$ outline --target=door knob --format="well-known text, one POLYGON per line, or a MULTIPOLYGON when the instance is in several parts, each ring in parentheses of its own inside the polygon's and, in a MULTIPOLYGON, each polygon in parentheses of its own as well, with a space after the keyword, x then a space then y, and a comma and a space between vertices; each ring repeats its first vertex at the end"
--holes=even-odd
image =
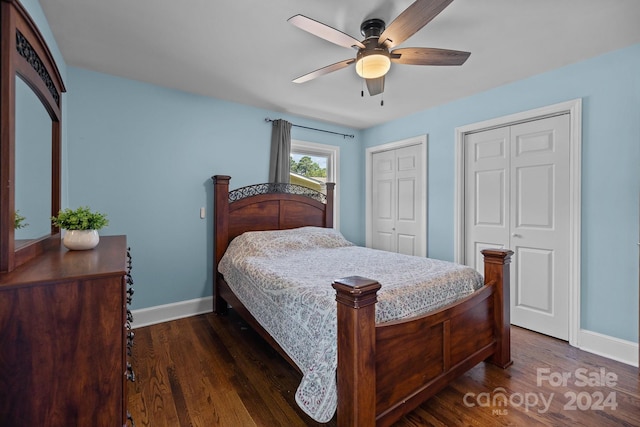
POLYGON ((512 233, 512 237, 517 238, 523 237, 521 235, 516 233, 512 233))

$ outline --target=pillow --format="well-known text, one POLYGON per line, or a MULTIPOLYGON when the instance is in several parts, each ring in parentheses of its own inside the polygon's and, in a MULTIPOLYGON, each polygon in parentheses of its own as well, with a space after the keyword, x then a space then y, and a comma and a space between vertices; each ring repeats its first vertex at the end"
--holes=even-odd
POLYGON ((239 253, 245 256, 262 256, 266 257, 285 256, 289 251, 310 250, 324 248, 334 248, 351 246, 355 245, 350 242, 338 231, 332 228, 312 227, 302 227, 293 229, 283 230, 255 231, 246 232, 234 239, 227 250, 232 256, 239 253))

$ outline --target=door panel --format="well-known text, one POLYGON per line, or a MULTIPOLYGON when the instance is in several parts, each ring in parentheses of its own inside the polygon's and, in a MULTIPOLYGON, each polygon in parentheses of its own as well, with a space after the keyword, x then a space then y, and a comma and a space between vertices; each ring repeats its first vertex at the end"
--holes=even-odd
POLYGON ((394 246, 393 244, 394 238, 392 233, 388 232, 379 231, 379 232, 374 233, 374 241, 376 245, 374 248, 387 251, 393 251, 394 246))
POLYGON ((373 231, 372 229, 372 246, 375 248, 390 251, 395 251, 394 240, 394 217, 396 192, 395 183, 395 157, 393 152, 382 152, 374 154, 372 163, 373 173, 372 218, 373 231))
POLYGON ((397 239, 398 244, 398 248, 397 252, 400 253, 410 255, 417 255, 415 251, 416 249, 416 236, 412 235, 408 235, 398 234, 397 239))
POLYGON ((397 193, 396 204, 397 210, 395 226, 396 236, 396 252, 411 255, 418 255, 420 251, 418 244, 425 236, 419 236, 420 230, 420 219, 424 214, 423 206, 420 202, 423 183, 420 182, 422 164, 421 151, 421 145, 414 145, 394 150, 396 158, 396 177, 397 193))
POLYGON ((409 221, 416 222, 416 207, 415 205, 416 201, 415 197, 416 179, 412 177, 412 178, 397 179, 398 193, 398 215, 397 217, 398 221, 409 221))
POLYGON ((392 220, 393 200, 394 195, 393 186, 393 181, 386 179, 382 179, 377 182, 378 188, 378 194, 376 206, 377 218, 383 221, 388 221, 392 220))
POLYGON ((553 193, 555 180, 555 168, 553 164, 521 167, 516 170, 516 212, 515 219, 516 221, 515 228, 526 227, 550 229, 553 227, 554 215, 555 210, 553 193))
POLYGON ((466 136, 465 151, 466 166, 465 173, 465 231, 466 235, 465 258, 467 265, 473 266, 480 272, 484 272, 483 258, 480 251, 484 249, 508 247, 509 239, 509 213, 507 197, 509 193, 509 129, 499 128, 466 136))
POLYGON ((405 147, 374 153, 372 157, 372 168, 373 172, 372 181, 372 247, 379 249, 413 255, 426 255, 421 253, 425 236, 421 236, 421 222, 425 214, 422 195, 424 185, 421 181, 423 162, 421 145, 413 145, 405 147))
POLYGON ((489 170, 487 171, 476 172, 476 192, 475 203, 476 209, 474 210, 475 216, 475 225, 504 227, 506 226, 505 215, 506 211, 505 206, 505 197, 504 190, 506 187, 504 170, 489 170))
POLYGON ((562 339, 567 341, 569 332, 569 198, 569 114, 544 119, 511 126, 511 145, 515 147, 511 161, 512 181, 512 202, 511 247, 516 254, 516 267, 512 277, 518 287, 512 294, 511 323, 562 339))
POLYGON ((553 282, 553 251, 535 248, 531 248, 519 247, 517 255, 519 261, 517 273, 515 301, 515 305, 520 308, 525 309, 532 310, 549 315, 553 313, 553 288, 551 285, 553 282))

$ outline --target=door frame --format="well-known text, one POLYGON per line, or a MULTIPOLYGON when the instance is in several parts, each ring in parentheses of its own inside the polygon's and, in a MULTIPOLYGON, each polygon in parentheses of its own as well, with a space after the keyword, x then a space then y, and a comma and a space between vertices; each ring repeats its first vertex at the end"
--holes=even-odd
POLYGON ((427 200, 427 188, 428 184, 427 179, 428 161, 427 148, 427 135, 425 134, 401 140, 392 142, 367 148, 365 152, 365 216, 366 238, 365 245, 371 248, 372 240, 372 209, 371 205, 372 201, 372 159, 374 154, 379 152, 393 150, 415 145, 421 145, 423 156, 423 166, 420 174, 420 178, 423 184, 423 191, 420 196, 421 200, 419 202, 424 206, 424 215, 420 218, 419 231, 423 237, 420 247, 420 255, 426 257, 428 244, 427 227, 428 205, 427 200))
POLYGON ((465 264, 465 230, 464 226, 465 210, 465 156, 464 143, 466 135, 495 128, 509 126, 525 122, 537 120, 562 114, 570 114, 570 135, 569 139, 570 149, 570 202, 569 215, 570 219, 569 240, 569 344, 579 348, 580 312, 581 231, 581 165, 582 143, 582 98, 568 101, 493 119, 461 126, 455 129, 455 181, 454 236, 454 260, 458 263, 465 264))

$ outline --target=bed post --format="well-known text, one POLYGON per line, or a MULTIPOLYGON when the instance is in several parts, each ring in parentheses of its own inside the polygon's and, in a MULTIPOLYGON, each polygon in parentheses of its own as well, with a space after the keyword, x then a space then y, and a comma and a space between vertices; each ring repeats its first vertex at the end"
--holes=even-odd
POLYGON ((325 218, 325 228, 333 228, 333 224, 334 224, 333 220, 334 202, 334 194, 335 183, 326 183, 326 195, 325 218))
POLYGON ((375 352, 375 304, 377 300, 377 292, 381 286, 377 281, 357 276, 353 276, 336 280, 332 285, 336 291, 338 336, 337 349, 338 365, 337 374, 337 391, 338 395, 337 420, 339 427, 349 427, 374 426, 376 418, 376 385, 375 352))
POLYGON ((505 249, 486 249, 481 251, 484 256, 485 275, 485 283, 490 283, 495 282, 494 305, 494 320, 496 339, 497 343, 496 350, 489 360, 492 363, 502 368, 506 368, 512 364, 510 349, 510 272, 509 265, 513 251, 505 249))
POLYGON ((229 206, 229 200, 228 202, 230 176, 220 175, 216 175, 212 177, 214 185, 214 204, 213 208, 214 228, 214 260, 213 283, 213 312, 217 314, 225 314, 227 309, 227 304, 220 296, 217 284, 218 278, 218 274, 217 267, 228 246, 229 206))

